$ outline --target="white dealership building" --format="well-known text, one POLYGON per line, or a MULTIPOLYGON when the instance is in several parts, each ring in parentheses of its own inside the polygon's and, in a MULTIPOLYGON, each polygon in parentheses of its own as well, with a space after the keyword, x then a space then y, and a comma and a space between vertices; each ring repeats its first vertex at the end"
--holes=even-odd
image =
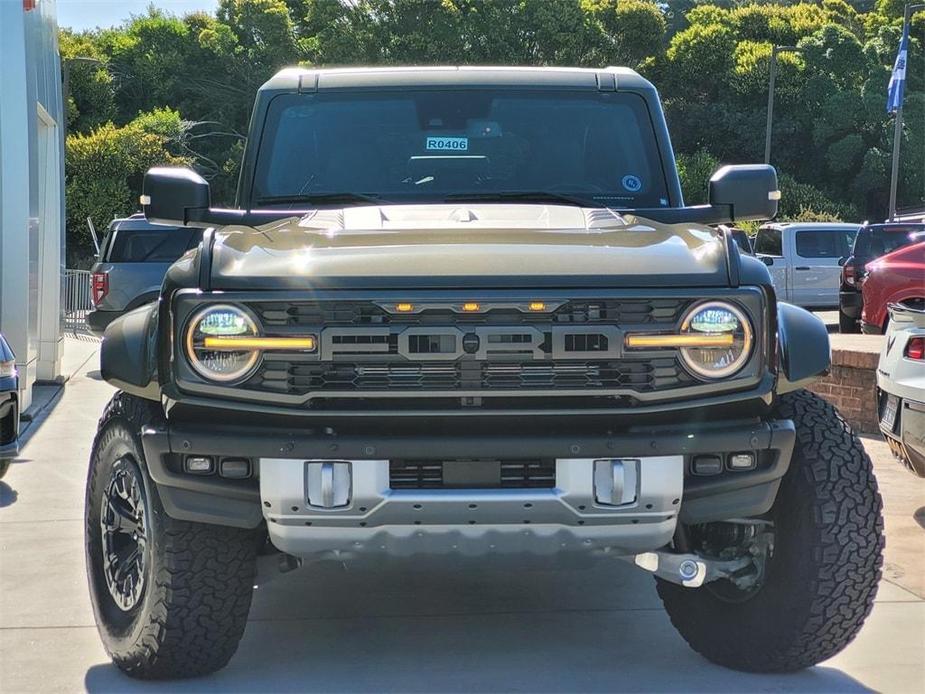
POLYGON ((0 0, 0 330, 15 352, 20 374, 21 408, 29 407, 33 383, 58 379, 61 372, 62 335, 61 324, 61 298, 64 261, 64 110, 62 102, 61 62, 58 48, 55 0, 0 0))

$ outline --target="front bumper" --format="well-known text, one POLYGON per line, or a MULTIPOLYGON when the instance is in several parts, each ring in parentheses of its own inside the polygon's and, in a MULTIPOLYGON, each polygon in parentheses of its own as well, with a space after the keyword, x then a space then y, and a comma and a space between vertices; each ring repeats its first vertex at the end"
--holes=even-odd
POLYGON ((19 441, 18 437, 19 421, 19 416, 17 395, 15 391, 0 391, 0 459, 6 459, 15 458, 19 452, 19 441))
POLYGON ((518 419, 475 426, 455 422, 440 426, 431 421, 414 431, 405 422, 383 425, 378 429, 321 427, 314 429, 173 422, 159 429, 150 428, 141 432, 147 465, 168 514, 178 519, 253 528, 265 521, 278 547, 299 555, 362 551, 403 552, 546 552, 572 549, 634 551, 657 548, 669 542, 678 520, 687 524, 765 513, 773 503, 781 478, 788 468, 796 433, 790 420, 693 422, 635 428, 618 432, 598 425, 563 431, 518 419), (463 460, 556 459, 555 487, 540 489, 390 489, 388 460, 463 460), (631 459, 638 462, 638 480, 632 503, 618 507, 597 503, 592 471, 596 460, 631 459), (306 464, 312 460, 350 463, 349 504, 337 509, 312 507, 306 464), (251 459, 255 474, 241 481, 183 473, 182 458, 193 455, 251 459), (753 451, 759 463, 756 469, 699 476, 692 473, 692 459, 699 454, 726 454, 753 451))
POLYGON ((879 399, 880 407, 880 429, 894 456, 917 476, 925 478, 925 403, 898 397, 897 413, 892 427, 886 426, 883 421, 883 412, 886 399, 886 391, 881 390, 879 399))

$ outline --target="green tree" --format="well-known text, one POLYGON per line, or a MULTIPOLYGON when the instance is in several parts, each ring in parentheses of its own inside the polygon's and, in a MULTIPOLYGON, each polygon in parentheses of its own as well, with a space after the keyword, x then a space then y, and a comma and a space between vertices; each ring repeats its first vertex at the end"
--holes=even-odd
MULTIPOLYGON (((697 171, 697 163, 758 161, 763 155, 768 77, 772 45, 800 45, 802 54, 779 54, 771 157, 797 201, 786 213, 835 214, 849 220, 848 212, 876 219, 886 212, 893 119, 885 113, 886 87, 899 41, 903 3, 895 0, 776 0, 765 2, 742 0, 350 0, 220 0, 217 12, 176 17, 154 8, 113 30, 61 34, 62 55, 95 57, 102 65, 72 64, 69 121, 72 132, 91 136, 111 121, 116 131, 128 126, 141 114, 169 108, 183 124, 183 137, 167 136, 173 156, 187 158, 210 180, 217 203, 231 204, 255 90, 284 65, 486 64, 603 66, 613 64, 633 65, 659 86, 689 200, 702 200, 709 171, 697 171)), ((901 205, 925 205, 925 11, 913 15, 899 191, 901 205)))
POLYGON ((182 165, 189 163, 190 159, 178 154, 186 128, 176 112, 162 110, 144 114, 121 128, 110 122, 95 128, 86 134, 77 133, 68 136, 66 144, 65 180, 69 260, 75 262, 90 255, 92 247, 85 219, 91 218, 97 228, 104 228, 113 217, 125 216, 136 211, 144 172, 152 166, 161 164, 182 165))
POLYGON ((62 30, 59 35, 59 48, 64 69, 68 72, 69 90, 67 108, 68 130, 86 131, 113 119, 116 115, 115 90, 112 77, 109 71, 108 56, 97 46, 92 37, 86 34, 76 34, 68 30, 62 30), (82 60, 86 57, 99 63, 82 60))

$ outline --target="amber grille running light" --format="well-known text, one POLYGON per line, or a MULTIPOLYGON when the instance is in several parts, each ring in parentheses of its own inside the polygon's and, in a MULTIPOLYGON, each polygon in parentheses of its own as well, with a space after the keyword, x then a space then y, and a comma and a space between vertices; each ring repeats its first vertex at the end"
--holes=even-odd
POLYGON ((203 348, 223 351, 266 350, 295 350, 314 351, 317 344, 315 337, 311 336, 299 337, 259 337, 237 336, 211 336, 203 338, 203 348))
POLYGON ((734 335, 730 334, 704 335, 689 335, 627 335, 626 340, 626 346, 632 348, 660 348, 683 347, 728 347, 734 345, 734 335))

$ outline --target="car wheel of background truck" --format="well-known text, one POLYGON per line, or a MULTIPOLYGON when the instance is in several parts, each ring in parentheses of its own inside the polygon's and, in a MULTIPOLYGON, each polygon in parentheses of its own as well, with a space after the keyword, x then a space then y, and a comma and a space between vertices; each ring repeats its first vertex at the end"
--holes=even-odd
POLYGON ((118 393, 108 405, 101 420, 91 455, 86 494, 85 527, 88 578, 92 603, 100 636, 115 665, 133 677, 152 679, 196 676, 220 670, 232 657, 243 634, 251 600, 255 572, 256 532, 175 520, 165 514, 156 489, 147 474, 139 433, 143 426, 162 419, 159 404, 118 393))
POLYGON ((860 332, 860 326, 858 320, 849 316, 840 310, 839 311, 839 332, 843 334, 852 334, 860 332))
MULTIPOLYGON (((837 654, 855 637, 871 609, 880 577, 884 542, 881 499, 868 455, 845 421, 830 404, 805 390, 782 396, 775 411, 778 417, 794 420, 797 435, 792 461, 771 511, 765 518, 773 529, 772 544, 757 584, 745 591, 724 578, 694 589, 657 579, 657 589, 674 626, 693 649, 714 662, 734 669, 757 672, 793 671, 811 666, 837 654)), ((690 531, 707 532, 728 523, 690 527, 690 531)))

